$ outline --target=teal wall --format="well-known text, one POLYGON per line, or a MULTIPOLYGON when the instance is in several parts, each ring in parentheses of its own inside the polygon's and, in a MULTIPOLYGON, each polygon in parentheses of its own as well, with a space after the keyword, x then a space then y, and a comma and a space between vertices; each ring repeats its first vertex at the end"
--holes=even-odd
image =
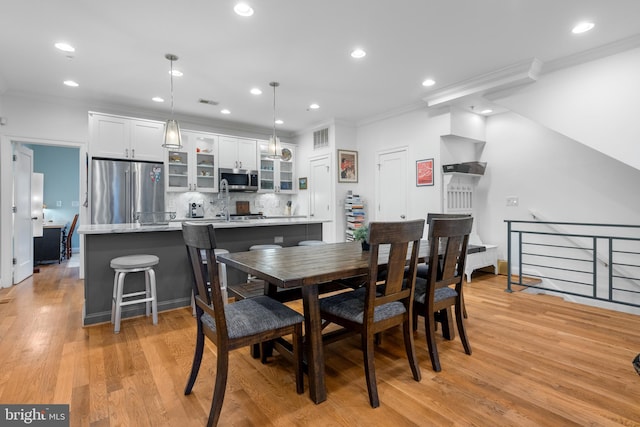
MULTIPOLYGON (((29 145, 28 147, 34 151, 33 172, 44 173, 44 202, 47 207, 44 212, 46 221, 52 221, 56 223, 71 223, 75 214, 79 212, 79 148, 73 148, 39 145, 29 145), (57 206, 57 202, 61 202, 61 206, 57 206)), ((79 240, 77 232, 73 233, 71 245, 73 249, 77 252, 79 248, 79 240)))

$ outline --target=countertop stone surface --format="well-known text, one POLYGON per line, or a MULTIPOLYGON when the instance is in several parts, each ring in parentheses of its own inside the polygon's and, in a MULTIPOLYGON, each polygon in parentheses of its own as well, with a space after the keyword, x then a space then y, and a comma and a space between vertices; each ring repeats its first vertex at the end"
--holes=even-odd
POLYGON ((250 219, 226 221, 215 218, 208 218, 186 219, 172 221, 167 224, 153 225, 142 225, 138 223, 120 224, 95 224, 81 225, 78 229, 78 233, 83 234, 133 233, 142 232, 173 231, 180 230, 183 222, 213 223, 215 228, 235 228, 288 225, 297 224, 311 224, 327 222, 326 220, 321 220, 304 217, 272 217, 263 219, 250 219))

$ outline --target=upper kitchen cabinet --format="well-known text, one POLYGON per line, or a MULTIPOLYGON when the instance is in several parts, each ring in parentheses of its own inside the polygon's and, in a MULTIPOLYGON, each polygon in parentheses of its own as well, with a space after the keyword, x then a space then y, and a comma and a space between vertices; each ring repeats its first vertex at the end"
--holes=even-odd
POLYGON ((184 191, 217 192, 217 180, 216 147, 218 136, 207 133, 183 130, 181 133, 183 145, 182 150, 167 150, 167 168, 168 172, 167 191, 184 191))
POLYGON ((162 162, 164 158, 164 149, 161 148, 165 124, 162 122, 108 115, 94 112, 89 112, 89 150, 92 157, 97 157, 162 162))
POLYGON ((269 151, 269 141, 260 141, 260 168, 259 172, 260 176, 260 192, 291 193, 295 192, 294 179, 294 146, 286 144, 282 144, 281 157, 276 159, 268 157, 269 151))
POLYGON ((232 168, 250 170, 257 170, 257 141, 255 140, 225 136, 219 136, 219 167, 224 168, 232 168))

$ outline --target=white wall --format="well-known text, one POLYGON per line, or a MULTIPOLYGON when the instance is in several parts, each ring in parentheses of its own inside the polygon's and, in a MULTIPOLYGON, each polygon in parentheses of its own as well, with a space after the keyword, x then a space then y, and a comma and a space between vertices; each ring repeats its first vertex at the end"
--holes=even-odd
POLYGON ((495 101, 510 110, 591 147, 640 170, 640 103, 637 98, 640 93, 640 48, 628 51, 569 68, 545 74, 535 83, 523 88, 515 94, 495 101))
POLYGON ((640 182, 640 171, 630 166, 602 154, 597 151, 513 113, 506 113, 490 117, 487 121, 487 141, 480 160, 488 162, 486 173, 479 181, 476 198, 477 208, 477 231, 484 243, 499 244, 499 257, 506 259, 506 219, 532 220, 528 210, 537 211, 551 221, 622 224, 640 224, 640 198, 637 193, 640 182), (506 197, 519 197, 519 207, 506 207, 506 197))
POLYGON ((374 122, 359 127, 357 133, 357 145, 359 153, 359 182, 355 191, 364 198, 366 203, 368 220, 376 220, 376 196, 374 186, 378 151, 399 147, 408 147, 408 172, 409 182, 397 184, 409 186, 407 219, 426 218, 427 212, 441 212, 441 196, 442 178, 440 173, 442 164, 440 158, 440 137, 450 133, 450 113, 443 113, 432 116, 424 109, 418 109, 401 115, 374 122), (416 187, 416 160, 434 158, 434 186, 416 187))

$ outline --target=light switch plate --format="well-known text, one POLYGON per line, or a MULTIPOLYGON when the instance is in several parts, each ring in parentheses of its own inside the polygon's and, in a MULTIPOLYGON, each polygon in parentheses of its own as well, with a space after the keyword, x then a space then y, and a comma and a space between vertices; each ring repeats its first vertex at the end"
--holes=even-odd
POLYGON ((519 205, 519 201, 518 197, 508 197, 506 200, 506 206, 509 207, 516 207, 519 205))

